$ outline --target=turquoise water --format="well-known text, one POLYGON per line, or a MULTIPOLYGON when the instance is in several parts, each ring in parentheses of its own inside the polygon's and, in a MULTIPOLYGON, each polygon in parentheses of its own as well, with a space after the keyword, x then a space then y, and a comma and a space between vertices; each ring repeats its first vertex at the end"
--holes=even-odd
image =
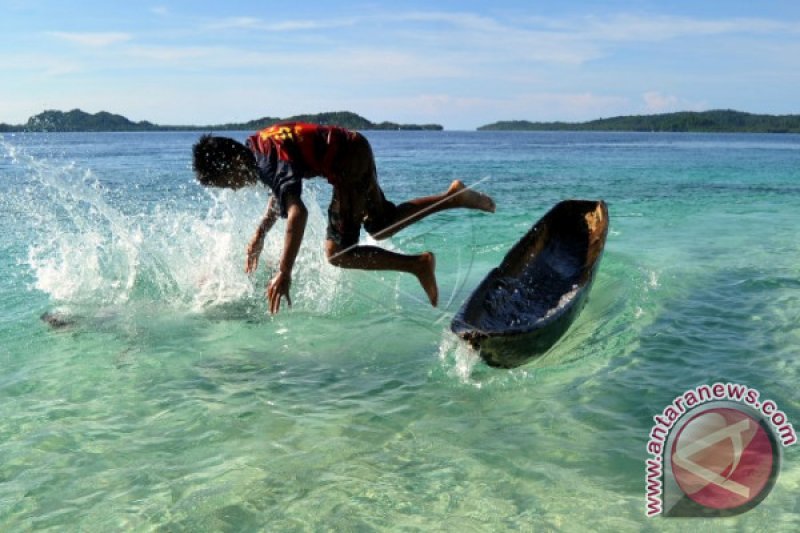
MULTIPOLYGON (((369 132, 386 196, 396 200, 437 192, 457 177, 495 196, 497 214, 443 212, 395 236, 386 246, 406 252, 435 251, 441 296, 439 309, 430 308, 414 279, 398 274, 336 270, 325 263, 322 248, 329 191, 322 179, 306 184, 304 196, 312 214, 294 276, 293 310, 269 317, 262 292, 281 249, 283 222, 269 235, 258 276, 244 275, 244 248, 267 202, 265 190, 206 191, 194 183, 189 163, 194 133, 4 135, 0 147, 0 530, 168 531, 577 530, 685 529, 688 522, 645 519, 644 461, 652 417, 685 390, 718 380, 745 383, 773 399, 800 428, 800 238, 800 136, 564 133, 369 132), (463 300, 529 226, 558 201, 570 197, 607 200, 612 221, 606 251, 589 303, 566 337, 542 358, 512 371, 490 369, 448 333, 449 322, 463 300), (48 310, 72 321, 70 326, 53 331, 38 318, 48 310)), ((692 529, 797 530, 800 520, 800 447, 785 448, 782 472, 771 495, 757 508, 734 519, 689 521, 692 529)))

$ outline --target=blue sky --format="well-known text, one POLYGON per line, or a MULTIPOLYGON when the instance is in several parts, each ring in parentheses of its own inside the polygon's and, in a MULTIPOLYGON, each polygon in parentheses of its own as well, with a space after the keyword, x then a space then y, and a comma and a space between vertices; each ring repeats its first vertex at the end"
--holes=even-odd
POLYGON ((776 114, 800 113, 800 3, 796 1, 547 1, 430 1, 386 2, 332 1, 275 2, 270 0, 214 2, 157 1, 152 2, 0 0, 0 71, 0 122, 19 123, 46 109, 108 111, 163 124, 207 124, 310 112, 352 110, 374 121, 439 123, 450 129, 469 129, 501 119, 585 120, 618 115, 721 108, 776 114))

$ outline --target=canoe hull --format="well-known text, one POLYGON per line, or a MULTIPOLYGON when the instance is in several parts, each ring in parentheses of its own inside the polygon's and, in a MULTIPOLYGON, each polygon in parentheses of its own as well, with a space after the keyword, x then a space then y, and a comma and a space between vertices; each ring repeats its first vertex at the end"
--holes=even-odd
POLYGON ((450 329, 480 351, 480 355, 490 366, 508 368, 519 366, 546 352, 564 335, 586 304, 602 256, 608 229, 608 214, 606 204, 600 201, 568 200, 558 204, 531 228, 512 248, 498 267, 492 270, 478 286, 453 319, 450 329))

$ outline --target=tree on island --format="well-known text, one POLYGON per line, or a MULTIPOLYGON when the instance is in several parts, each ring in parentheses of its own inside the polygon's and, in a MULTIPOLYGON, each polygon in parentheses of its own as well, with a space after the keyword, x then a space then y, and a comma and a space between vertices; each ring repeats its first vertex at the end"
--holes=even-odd
POLYGON ((624 116, 579 123, 553 122, 503 121, 480 127, 478 131, 618 131, 641 132, 731 132, 754 133, 800 133, 800 115, 759 115, 730 110, 712 110, 703 112, 681 112, 653 115, 624 116))
POLYGON ((388 122, 374 123, 359 115, 351 112, 331 112, 299 115, 283 119, 271 117, 264 117, 246 122, 199 126, 195 125, 159 125, 146 121, 134 122, 123 116, 103 111, 91 114, 78 109, 67 111, 48 110, 32 117, 23 125, 12 125, 0 123, 0 132, 109 132, 132 131, 248 131, 260 129, 282 121, 300 121, 326 125, 333 124, 356 130, 427 130, 438 131, 443 129, 442 125, 434 124, 417 125, 388 122))

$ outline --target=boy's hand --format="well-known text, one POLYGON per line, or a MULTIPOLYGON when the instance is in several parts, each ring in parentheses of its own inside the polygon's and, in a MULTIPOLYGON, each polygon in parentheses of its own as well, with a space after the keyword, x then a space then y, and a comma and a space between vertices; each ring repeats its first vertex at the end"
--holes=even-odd
POLYGON ((270 313, 275 315, 279 310, 281 297, 285 296, 289 307, 291 307, 291 301, 289 291, 291 283, 291 274, 287 272, 278 271, 268 284, 267 295, 269 303, 270 313))
POLYGON ((246 251, 246 258, 245 271, 247 274, 251 274, 255 272, 258 266, 259 258, 263 248, 263 239, 255 239, 248 244, 246 251))

